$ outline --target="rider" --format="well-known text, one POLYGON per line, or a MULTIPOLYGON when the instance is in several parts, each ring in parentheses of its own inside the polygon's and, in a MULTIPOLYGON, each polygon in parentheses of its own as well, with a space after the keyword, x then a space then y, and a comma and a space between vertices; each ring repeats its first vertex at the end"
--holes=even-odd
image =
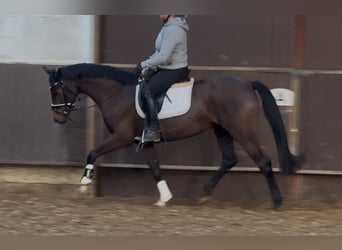
POLYGON ((142 88, 141 92, 142 100, 146 109, 145 128, 142 137, 135 138, 144 142, 160 142, 160 126, 154 101, 156 96, 163 91, 167 90, 172 84, 188 78, 189 71, 188 68, 187 41, 187 32, 189 29, 185 15, 160 15, 163 25, 155 41, 155 52, 147 59, 139 63, 134 71, 137 74, 145 76, 147 75, 152 78, 145 80, 149 82, 142 88), (155 71, 151 77, 150 73, 152 68, 155 71))

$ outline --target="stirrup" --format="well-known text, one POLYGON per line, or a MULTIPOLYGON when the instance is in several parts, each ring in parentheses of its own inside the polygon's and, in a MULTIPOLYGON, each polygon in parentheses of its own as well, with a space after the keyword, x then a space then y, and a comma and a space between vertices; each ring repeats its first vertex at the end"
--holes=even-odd
POLYGON ((161 141, 160 130, 146 129, 144 129, 142 135, 143 136, 139 136, 135 137, 136 142, 137 141, 141 141, 139 142, 143 143, 153 142, 157 143, 161 141), (146 133, 151 133, 151 138, 146 138, 146 133))

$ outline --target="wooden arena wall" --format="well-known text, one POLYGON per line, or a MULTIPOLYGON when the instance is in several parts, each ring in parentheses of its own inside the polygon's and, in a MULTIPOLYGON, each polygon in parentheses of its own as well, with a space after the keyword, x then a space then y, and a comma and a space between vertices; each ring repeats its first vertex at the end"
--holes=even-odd
MULTIPOLYGON (((1 109, 0 136, 0 163, 51 165, 83 165, 87 152, 91 146, 103 140, 107 133, 104 128, 98 110, 92 109, 75 112, 70 116, 74 122, 61 126, 52 122, 47 77, 40 65, 63 65, 77 62, 77 57, 67 60, 50 58, 44 61, 10 61, 0 54, 0 105, 1 109)), ((271 88, 290 88, 293 75, 296 39, 296 16, 241 16, 189 16, 189 60, 193 77, 200 78, 220 72, 218 67, 235 66, 222 71, 228 74, 261 81, 271 88), (289 69, 285 72, 271 73, 252 69, 254 68, 289 69)), ((324 171, 328 173, 340 173, 342 169, 342 151, 341 133, 342 117, 340 113, 342 87, 340 70, 342 65, 340 58, 342 37, 342 32, 339 28, 342 18, 332 17, 321 18, 308 16, 305 19, 305 43, 302 70, 314 70, 305 76, 300 74, 300 101, 299 152, 305 154, 306 162, 302 171, 324 171)), ((80 62, 89 61, 116 65, 123 64, 130 68, 152 52, 155 37, 161 25, 158 16, 101 16, 96 19, 96 31, 93 35, 96 46, 93 57, 80 58, 80 62)), ((158 146, 161 164, 168 166, 183 166, 210 167, 219 165, 221 158, 215 143, 215 139, 209 131, 201 135, 190 139, 158 146)), ((99 162, 104 165, 118 164, 130 166, 143 164, 141 158, 132 148, 124 149, 104 157, 99 162)), ((260 120, 260 140, 266 153, 272 157, 274 167, 278 166, 273 138, 269 127, 263 117, 260 120)), ((238 167, 247 169, 256 167, 237 146, 240 162, 238 167)), ((280 107, 287 129, 291 134, 290 117, 294 109, 287 107, 280 107)), ((80 102, 79 107, 85 108, 90 102, 86 99, 80 102)), ((83 40, 72 40, 73 45, 81 44, 83 40)), ((68 45, 68 36, 61 40, 68 45)))

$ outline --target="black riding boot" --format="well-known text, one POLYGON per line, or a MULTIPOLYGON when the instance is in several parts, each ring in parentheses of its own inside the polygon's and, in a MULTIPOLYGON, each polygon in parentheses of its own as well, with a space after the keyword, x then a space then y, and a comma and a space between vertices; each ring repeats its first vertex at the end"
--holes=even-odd
POLYGON ((143 106, 144 104, 146 111, 145 116, 145 128, 143 132, 141 141, 142 143, 149 142, 160 142, 160 126, 157 113, 155 106, 155 104, 150 91, 148 87, 146 85, 144 88, 142 97, 143 101, 143 106))

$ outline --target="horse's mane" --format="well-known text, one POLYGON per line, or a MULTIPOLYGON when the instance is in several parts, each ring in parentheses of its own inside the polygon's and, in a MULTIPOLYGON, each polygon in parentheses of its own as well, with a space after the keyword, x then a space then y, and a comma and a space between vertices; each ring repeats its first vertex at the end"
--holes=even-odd
POLYGON ((57 74, 60 78, 65 80, 70 79, 70 80, 74 79, 87 78, 105 78, 111 80, 113 80, 125 85, 137 85, 138 76, 131 72, 113 67, 105 65, 86 63, 77 64, 61 67, 57 70, 57 74))

